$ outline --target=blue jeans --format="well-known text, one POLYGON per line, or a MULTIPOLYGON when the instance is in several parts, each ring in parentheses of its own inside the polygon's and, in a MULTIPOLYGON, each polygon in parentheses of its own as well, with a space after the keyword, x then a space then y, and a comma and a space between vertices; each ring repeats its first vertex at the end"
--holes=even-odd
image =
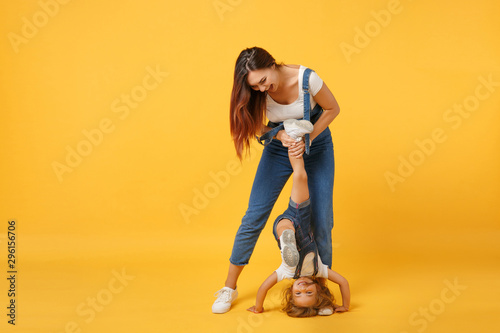
MULTIPOLYGON (((259 236, 267 221, 275 203, 283 188, 293 171, 288 158, 288 149, 278 140, 274 140, 264 148, 254 181, 247 210, 236 235, 230 259, 231 263, 238 266, 247 265, 259 236)), ((334 156, 333 145, 330 131, 327 127, 319 136, 315 138, 310 148, 310 154, 303 156, 308 179, 312 213, 311 224, 317 245, 319 254, 323 263, 331 267, 332 259, 332 242, 331 233, 333 226, 333 198, 334 168, 334 156)))

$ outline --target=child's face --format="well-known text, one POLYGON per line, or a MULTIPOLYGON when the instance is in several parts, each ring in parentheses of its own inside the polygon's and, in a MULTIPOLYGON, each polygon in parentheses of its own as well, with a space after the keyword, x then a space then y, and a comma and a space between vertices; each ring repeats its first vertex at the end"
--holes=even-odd
POLYGON ((292 298, 295 305, 302 307, 308 307, 312 306, 316 303, 317 299, 317 285, 310 278, 306 277, 301 277, 294 282, 292 288, 292 298))

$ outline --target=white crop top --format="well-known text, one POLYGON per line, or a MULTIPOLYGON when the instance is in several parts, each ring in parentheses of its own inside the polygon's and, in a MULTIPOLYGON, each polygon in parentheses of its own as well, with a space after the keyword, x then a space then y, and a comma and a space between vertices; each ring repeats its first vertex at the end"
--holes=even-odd
MULTIPOLYGON (((298 119, 303 118, 304 113, 303 96, 302 84, 304 71, 305 71, 306 67, 300 65, 298 77, 298 90, 299 92, 297 100, 296 100, 290 104, 280 104, 273 100, 271 96, 267 93, 266 104, 266 115, 269 120, 273 122, 281 122, 287 119, 298 119)), ((311 110, 315 107, 316 103, 313 96, 317 94, 322 87, 323 81, 314 71, 310 73, 309 82, 309 92, 311 96, 310 101, 311 110)))

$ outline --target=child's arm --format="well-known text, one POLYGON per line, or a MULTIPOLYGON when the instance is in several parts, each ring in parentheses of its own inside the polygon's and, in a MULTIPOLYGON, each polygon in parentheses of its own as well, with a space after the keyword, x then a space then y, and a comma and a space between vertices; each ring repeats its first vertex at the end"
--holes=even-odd
POLYGON ((247 310, 256 313, 261 313, 264 311, 263 304, 267 293, 269 289, 271 289, 277 282, 277 274, 275 270, 262 284, 259 289, 257 293, 256 302, 256 304, 247 310))
POLYGON ((348 281, 342 276, 338 273, 330 269, 328 269, 328 279, 333 282, 338 284, 341 292, 342 300, 342 306, 336 308, 334 312, 344 312, 349 310, 350 304, 350 290, 348 281))

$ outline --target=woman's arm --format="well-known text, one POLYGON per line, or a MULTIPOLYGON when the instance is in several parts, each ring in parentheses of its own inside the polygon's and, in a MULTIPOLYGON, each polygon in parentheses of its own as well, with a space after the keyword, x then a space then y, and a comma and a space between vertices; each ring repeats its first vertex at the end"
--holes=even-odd
POLYGON ((342 299, 342 306, 336 308, 334 312, 344 312, 349 310, 350 304, 350 290, 348 281, 342 276, 338 273, 330 269, 328 269, 328 279, 333 282, 338 284, 340 288, 342 299))
POLYGON ((264 311, 263 304, 268 291, 270 289, 277 283, 277 274, 275 270, 262 284, 259 289, 257 293, 256 301, 256 305, 255 305, 248 309, 246 310, 256 313, 261 313, 264 311))
POLYGON ((324 81, 322 86, 318 93, 313 97, 316 102, 322 107, 324 111, 314 125, 314 129, 310 136, 310 140, 311 142, 321 133, 325 130, 332 121, 336 118, 340 111, 340 108, 335 98, 324 81))

